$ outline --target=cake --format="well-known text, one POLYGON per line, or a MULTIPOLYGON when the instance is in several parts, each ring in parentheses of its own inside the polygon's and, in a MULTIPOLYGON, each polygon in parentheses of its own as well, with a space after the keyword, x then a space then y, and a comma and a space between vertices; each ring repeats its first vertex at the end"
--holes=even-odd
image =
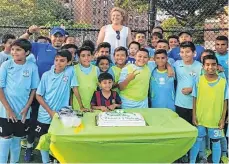
POLYGON ((131 113, 123 112, 122 110, 118 110, 116 111, 106 112, 102 112, 97 115, 97 126, 108 126, 106 127, 113 126, 146 126, 145 120, 144 120, 143 116, 139 113, 131 113))

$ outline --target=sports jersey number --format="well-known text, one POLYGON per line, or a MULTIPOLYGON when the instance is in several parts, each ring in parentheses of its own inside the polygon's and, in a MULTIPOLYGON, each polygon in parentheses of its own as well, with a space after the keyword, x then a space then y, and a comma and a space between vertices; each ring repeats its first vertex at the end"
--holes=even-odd
POLYGON ((36 131, 39 133, 41 131, 41 127, 39 126, 37 126, 35 130, 36 131))
POLYGON ((221 137, 222 135, 222 131, 220 130, 214 130, 214 137, 221 137))
POLYGON ((3 133, 3 129, 4 128, 0 127, 0 133, 3 133))

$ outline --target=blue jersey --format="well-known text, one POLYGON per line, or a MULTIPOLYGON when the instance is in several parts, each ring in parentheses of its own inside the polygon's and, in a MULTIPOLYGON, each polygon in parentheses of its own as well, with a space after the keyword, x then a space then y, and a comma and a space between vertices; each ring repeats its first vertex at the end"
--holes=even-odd
MULTIPOLYGON (((64 71, 58 74, 54 73, 54 68, 44 73, 42 77, 36 93, 41 96, 42 96, 44 100, 50 108, 54 111, 59 111, 62 107, 69 106, 70 93, 71 89, 72 88, 78 86, 78 84, 76 76, 74 70, 72 66, 68 66, 70 67, 66 67, 64 71)), ((42 123, 49 124, 50 124, 51 120, 51 118, 47 111, 40 105, 38 115, 38 121, 42 123)))
MULTIPOLYGON (((180 55, 180 47, 176 47, 172 49, 169 54, 169 57, 173 58, 176 62, 178 60, 182 60, 182 59, 180 55)), ((204 47, 199 45, 195 45, 196 50, 196 54, 194 56, 194 60, 201 61, 201 55, 204 50, 204 47)))
POLYGON ((51 69, 51 67, 54 63, 55 58, 57 51, 51 44, 47 43, 39 43, 36 42, 32 43, 32 53, 34 54, 38 68, 40 78, 41 77, 43 73, 51 69))
POLYGON ((152 73, 150 83, 150 91, 151 107, 154 108, 168 108, 173 110, 174 112, 175 110, 175 104, 174 106, 175 100, 175 96, 174 81, 174 77, 168 77, 168 75, 167 70, 163 71, 162 72, 157 69, 154 69, 152 73))
MULTIPOLYGON (((29 99, 31 90, 36 89, 39 83, 38 69, 36 65, 34 63, 27 61, 22 65, 17 64, 11 59, 9 60, 4 62, 1 67, 0 70, 0 88, 2 88, 6 99, 12 109, 18 120, 22 120, 20 113, 22 110, 26 105, 29 99)), ((0 103, 0 117, 3 118, 7 118, 6 112, 5 108, 1 102, 0 103)), ((28 119, 30 115, 29 111, 26 118, 28 119)))
POLYGON ((202 64, 199 62, 194 60, 193 64, 189 65, 185 65, 183 61, 184 60, 179 60, 174 63, 174 66, 177 79, 177 88, 176 92, 175 105, 183 108, 192 109, 193 101, 191 94, 187 95, 183 94, 182 91, 183 88, 192 88, 194 83, 195 78, 199 76, 201 74, 202 64))
POLYGON ((131 64, 135 64, 135 60, 136 61, 134 57, 132 57, 128 56, 126 63, 131 64))
POLYGON ((228 64, 229 66, 228 59, 229 61, 228 56, 228 51, 225 55, 221 55, 217 53, 216 52, 216 56, 220 65, 223 67, 224 71, 227 81, 228 81, 228 64))

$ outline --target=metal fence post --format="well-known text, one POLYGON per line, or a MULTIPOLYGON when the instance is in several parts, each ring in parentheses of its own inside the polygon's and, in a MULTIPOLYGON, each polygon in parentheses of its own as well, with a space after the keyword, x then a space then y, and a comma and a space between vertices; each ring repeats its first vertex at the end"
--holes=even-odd
POLYGON ((156 6, 157 2, 157 0, 149 0, 149 13, 148 18, 149 16, 148 25, 148 39, 151 37, 151 33, 153 28, 154 28, 156 20, 157 10, 156 6))

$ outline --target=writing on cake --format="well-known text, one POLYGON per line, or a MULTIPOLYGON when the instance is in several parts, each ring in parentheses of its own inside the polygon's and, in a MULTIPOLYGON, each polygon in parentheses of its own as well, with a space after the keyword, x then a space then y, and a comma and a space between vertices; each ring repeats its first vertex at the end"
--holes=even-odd
POLYGON ((97 125, 100 126, 146 126, 145 120, 144 120, 143 116, 139 113, 133 113, 119 112, 114 111, 110 112, 102 112, 97 115, 97 125))

